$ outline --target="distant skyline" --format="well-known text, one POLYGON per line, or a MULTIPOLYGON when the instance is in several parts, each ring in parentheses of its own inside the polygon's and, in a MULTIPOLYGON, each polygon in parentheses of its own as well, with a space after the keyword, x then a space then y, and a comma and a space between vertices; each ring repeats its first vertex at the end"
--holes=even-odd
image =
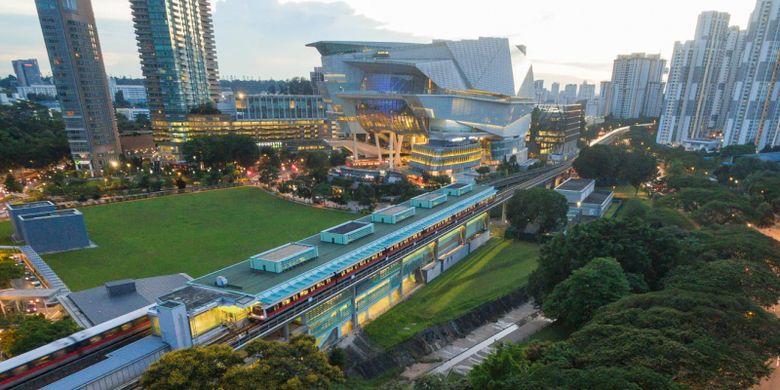
MULTIPOLYGON (((692 39, 698 14, 708 9, 731 13, 731 24, 745 28, 756 0, 657 0, 652 2, 637 0, 552 0, 541 2, 482 0, 472 7, 454 6, 452 1, 432 0, 425 1, 401 0, 382 2, 367 0, 218 0, 213 3, 217 53, 221 76, 283 79, 298 76, 308 77, 309 70, 320 63, 316 50, 303 45, 320 40, 369 40, 427 42, 433 39, 460 39, 490 36, 508 37, 515 43, 527 45, 537 79, 544 79, 547 88, 554 80, 564 84, 587 80, 594 84, 610 78, 612 62, 616 55, 636 52, 660 53, 667 61, 671 56, 674 42, 692 39)), ((141 77, 141 73, 128 0, 92 0, 108 73, 115 76, 141 77)), ((0 24, 6 27, 0 39, 0 75, 13 74, 11 59, 38 58, 43 74, 50 74, 50 69, 33 1, 4 1, 0 6, 0 24)))

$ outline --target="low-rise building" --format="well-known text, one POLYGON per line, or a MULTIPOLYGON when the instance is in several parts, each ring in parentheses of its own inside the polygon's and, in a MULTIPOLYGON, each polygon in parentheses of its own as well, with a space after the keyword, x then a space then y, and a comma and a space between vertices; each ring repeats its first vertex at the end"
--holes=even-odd
POLYGON ((93 246, 88 236, 83 214, 75 209, 58 210, 27 214, 19 216, 17 222, 23 233, 24 241, 38 253, 51 253, 85 248, 93 246))
POLYGON ((595 189, 595 180, 589 179, 569 179, 564 182, 555 188, 555 191, 562 195, 566 198, 570 208, 568 217, 570 221, 577 218, 571 213, 574 212, 586 217, 594 217, 599 218, 603 216, 612 204, 613 196, 613 192, 609 191, 600 191, 595 189))

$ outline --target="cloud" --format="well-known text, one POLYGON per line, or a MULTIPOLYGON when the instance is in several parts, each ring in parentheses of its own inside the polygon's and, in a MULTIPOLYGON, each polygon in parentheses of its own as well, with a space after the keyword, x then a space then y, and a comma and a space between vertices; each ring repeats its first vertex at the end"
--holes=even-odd
POLYGON ((322 3, 314 2, 282 4, 274 0, 225 0, 217 3, 214 14, 215 30, 220 71, 224 75, 245 75, 266 78, 273 77, 277 78, 297 76, 307 76, 312 67, 320 64, 319 55, 315 49, 304 46, 309 43, 322 40, 370 40, 424 42, 430 39, 385 29, 380 22, 358 14, 350 6, 343 2, 322 3))
MULTIPOLYGON (((368 40, 429 41, 431 39, 385 29, 382 23, 357 13, 344 2, 321 3, 317 2, 297 3, 280 3, 276 0, 219 0, 214 5, 213 14, 220 72, 222 76, 247 76, 278 79, 296 76, 308 76, 309 71, 321 62, 317 51, 304 45, 321 40, 368 40)), ((140 77, 140 67, 128 0, 92 0, 106 68, 109 74, 140 77)), ((45 74, 49 72, 48 61, 34 5, 26 0, 21 5, 9 7, 4 4, 0 13, 0 24, 13 33, 0 36, 0 75, 12 73, 10 60, 24 57, 38 58, 45 74)))

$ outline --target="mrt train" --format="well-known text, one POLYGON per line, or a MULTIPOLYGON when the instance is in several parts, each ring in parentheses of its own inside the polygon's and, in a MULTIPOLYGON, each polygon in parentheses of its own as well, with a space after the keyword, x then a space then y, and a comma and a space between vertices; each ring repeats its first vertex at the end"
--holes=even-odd
POLYGON ((24 383, 87 355, 104 349, 119 342, 148 331, 151 326, 147 313, 148 309, 154 305, 150 305, 145 307, 73 334, 7 360, 0 362, 0 389, 7 389, 24 383))
POLYGON ((348 278, 360 270, 378 262, 402 250, 450 225, 461 218, 493 202, 497 196, 493 195, 479 202, 403 240, 383 250, 378 253, 355 264, 317 283, 270 307, 266 308, 259 305, 255 306, 250 313, 250 318, 256 321, 264 321, 286 310, 301 301, 312 297, 332 285, 348 278))

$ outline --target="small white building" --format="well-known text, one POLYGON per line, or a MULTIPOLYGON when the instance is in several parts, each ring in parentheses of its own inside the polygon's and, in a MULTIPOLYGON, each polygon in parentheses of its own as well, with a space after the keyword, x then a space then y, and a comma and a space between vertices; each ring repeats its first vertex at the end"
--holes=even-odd
MULTIPOLYGON (((568 179, 554 189, 566 198, 570 208, 570 213, 573 211, 587 217, 594 217, 599 218, 603 216, 612 204, 614 194, 610 191, 597 191, 595 188, 595 180, 589 179, 568 179)), ((568 217, 571 221, 572 216, 568 217)))

